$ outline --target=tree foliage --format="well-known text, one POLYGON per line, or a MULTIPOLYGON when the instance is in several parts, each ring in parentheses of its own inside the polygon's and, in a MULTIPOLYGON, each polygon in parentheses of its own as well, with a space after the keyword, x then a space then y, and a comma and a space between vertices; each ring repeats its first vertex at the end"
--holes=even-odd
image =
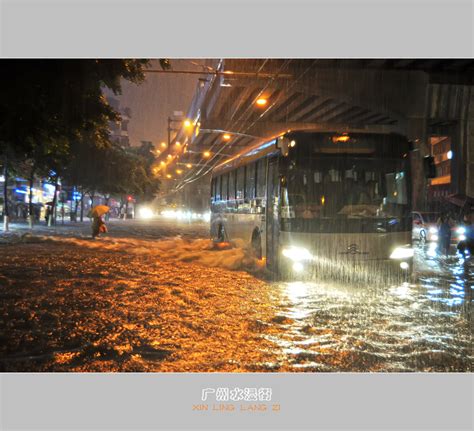
POLYGON ((110 142, 109 123, 120 119, 120 115, 109 105, 102 91, 106 86, 115 94, 121 94, 121 80, 124 79, 138 84, 144 80, 144 69, 148 64, 148 60, 104 60, 82 59, 78 60, 8 60, 2 69, 3 87, 0 99, 0 166, 11 169, 20 166, 28 166, 28 170, 42 176, 64 177, 70 184, 106 193, 134 193, 145 196, 155 188, 148 161, 138 153, 129 153, 110 142))

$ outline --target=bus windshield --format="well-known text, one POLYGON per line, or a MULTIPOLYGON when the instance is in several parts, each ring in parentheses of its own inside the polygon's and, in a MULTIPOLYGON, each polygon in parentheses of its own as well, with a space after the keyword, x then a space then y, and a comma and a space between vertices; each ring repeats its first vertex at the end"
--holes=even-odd
POLYGON ((341 156, 331 157, 321 156, 310 161, 299 163, 291 162, 283 172, 281 195, 282 200, 281 219, 314 220, 330 219, 345 220, 346 224, 351 220, 364 219, 396 219, 391 223, 396 224, 398 219, 409 215, 408 176, 407 159, 387 159, 341 156))

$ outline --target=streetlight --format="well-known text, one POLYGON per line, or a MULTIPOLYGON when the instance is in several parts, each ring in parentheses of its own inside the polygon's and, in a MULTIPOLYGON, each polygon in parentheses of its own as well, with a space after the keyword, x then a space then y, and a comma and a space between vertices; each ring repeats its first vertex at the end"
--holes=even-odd
POLYGON ((208 151, 206 151, 203 153, 203 157, 205 158, 209 158, 211 155, 212 154, 208 151))
POLYGON ((261 97, 256 100, 256 104, 260 107, 263 107, 267 105, 268 101, 266 98, 261 97))
POLYGON ((161 142, 161 144, 160 144, 162 148, 166 148, 166 146, 167 146, 165 142, 161 142))
POLYGON ((223 136, 223 138, 225 141, 229 141, 231 139, 231 135, 227 133, 226 132, 223 136))
POLYGON ((181 175, 183 171, 181 169, 177 169, 176 172, 178 175, 181 175))
MULTIPOLYGON (((168 129, 167 127, 168 135, 168 146, 172 145, 171 144, 171 134, 174 130, 174 132, 179 132, 180 129, 174 128, 172 127, 173 123, 180 123, 186 129, 192 129, 193 125, 192 121, 189 119, 185 119, 183 120, 182 118, 178 119, 176 118, 168 117, 168 129)), ((175 112, 175 115, 180 114, 180 116, 183 116, 182 112, 175 112)))
POLYGON ((186 166, 188 169, 192 168, 192 164, 191 163, 187 163, 186 166))

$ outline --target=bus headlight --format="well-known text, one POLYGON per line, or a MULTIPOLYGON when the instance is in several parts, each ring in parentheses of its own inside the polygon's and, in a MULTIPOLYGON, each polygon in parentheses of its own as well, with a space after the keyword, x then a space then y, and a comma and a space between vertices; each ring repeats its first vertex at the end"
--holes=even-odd
POLYGON ((430 227, 429 229, 429 233, 433 234, 437 234, 438 233, 438 229, 435 227, 430 227))
POLYGON ((295 262, 293 265, 293 270, 297 272, 299 272, 303 271, 304 267, 302 263, 300 262, 295 262))
POLYGON ((394 249, 390 256, 390 259, 405 259, 412 258, 414 254, 414 252, 413 248, 402 246, 403 247, 398 247, 394 249))
POLYGON ((307 260, 311 260, 313 257, 311 253, 305 248, 299 247, 287 247, 289 248, 284 248, 282 251, 283 256, 284 256, 291 260, 295 262, 298 262, 307 260))
POLYGON ((462 235, 459 235, 459 239, 460 241, 464 241, 466 240, 466 236, 464 234, 460 234, 462 235))
POLYGON ((465 227, 459 227, 460 228, 457 228, 456 232, 458 233, 456 234, 463 235, 464 235, 466 231, 465 227))

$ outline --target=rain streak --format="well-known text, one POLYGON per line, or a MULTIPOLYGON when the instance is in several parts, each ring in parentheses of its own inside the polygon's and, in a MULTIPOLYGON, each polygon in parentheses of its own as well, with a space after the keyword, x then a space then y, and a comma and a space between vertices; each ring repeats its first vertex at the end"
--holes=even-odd
POLYGON ((82 226, 58 228, 56 236, 21 232, 4 239, 2 263, 0 267, 2 334, 0 367, 5 371, 388 371, 470 371, 472 362, 471 338, 472 264, 453 257, 429 257, 429 250, 422 246, 415 251, 419 266, 418 281, 391 285, 367 286, 343 284, 328 281, 274 282, 247 249, 231 244, 221 249, 205 237, 207 224, 165 221, 113 223, 114 235, 95 242, 87 238, 88 232, 82 226), (181 236, 165 237, 173 229, 181 236), (26 258, 29 263, 28 269, 20 265, 26 258))

